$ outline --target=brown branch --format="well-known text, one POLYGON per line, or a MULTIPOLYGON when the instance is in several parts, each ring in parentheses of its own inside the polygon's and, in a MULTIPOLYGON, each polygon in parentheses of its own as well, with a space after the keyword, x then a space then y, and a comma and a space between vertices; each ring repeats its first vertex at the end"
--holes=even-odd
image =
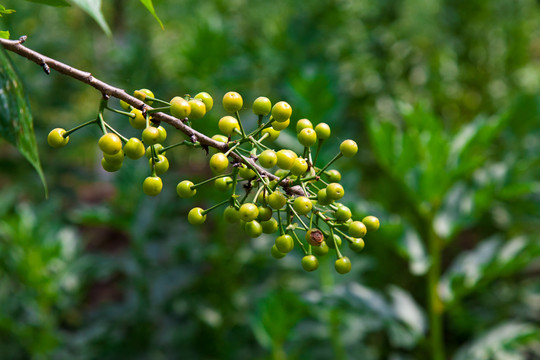
MULTIPOLYGON (((9 40, 0 38, 0 43, 5 49, 15 53, 41 66, 47 74, 50 74, 50 69, 56 70, 60 73, 89 85, 101 92, 103 96, 111 96, 124 101, 134 107, 143 111, 153 109, 142 101, 126 93, 125 90, 112 86, 94 77, 91 73, 82 71, 66 64, 41 54, 23 45, 27 38, 26 36, 22 36, 19 40, 9 40)), ((228 151, 228 144, 217 141, 201 133, 186 125, 182 120, 162 112, 152 113, 152 119, 164 122, 176 128, 184 133, 191 139, 195 138, 201 145, 215 148, 223 152, 228 151)), ((287 193, 295 195, 305 195, 300 186, 289 187, 289 180, 283 180, 280 184, 287 193)), ((278 180, 280 178, 260 167, 253 159, 247 159, 257 170, 261 176, 269 178, 271 180, 278 180)), ((229 154, 235 161, 245 163, 244 159, 233 152, 229 154)))

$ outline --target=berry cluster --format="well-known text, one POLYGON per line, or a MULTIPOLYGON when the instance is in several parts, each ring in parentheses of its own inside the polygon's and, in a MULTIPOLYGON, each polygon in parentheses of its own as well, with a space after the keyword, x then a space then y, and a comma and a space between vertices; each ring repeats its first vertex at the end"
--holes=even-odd
MULTIPOLYGON (((274 150, 266 144, 278 138, 281 131, 288 127, 291 121, 292 109, 288 102, 280 101, 273 105, 267 97, 259 97, 253 102, 252 111, 258 118, 258 127, 247 133, 240 119, 239 111, 244 107, 242 96, 235 92, 227 92, 223 98, 222 104, 228 115, 221 117, 218 126, 222 134, 212 136, 212 140, 225 144, 210 156, 209 165, 215 176, 196 184, 189 180, 180 181, 175 189, 179 197, 186 198, 195 196, 199 187, 212 183, 219 190, 229 194, 225 200, 207 209, 196 207, 188 212, 188 222, 194 225, 204 224, 208 213, 224 206, 223 217, 230 223, 239 223, 246 234, 254 238, 267 234, 279 233, 271 250, 272 257, 282 258, 297 245, 303 251, 302 266, 306 271, 315 271, 319 265, 318 257, 326 255, 332 248, 336 253, 335 269, 340 275, 351 271, 351 260, 341 254, 342 239, 346 240, 351 250, 357 253, 363 249, 365 234, 379 229, 379 220, 373 216, 366 216, 360 221, 353 220, 351 210, 338 201, 346 194, 340 183, 341 175, 337 170, 328 168, 339 158, 355 156, 359 148, 354 140, 343 140, 336 156, 323 166, 316 166, 322 145, 331 137, 331 127, 324 122, 314 126, 307 118, 296 121, 297 140, 305 148, 301 156, 289 149, 274 150)), ((51 131, 47 141, 54 148, 65 146, 71 133, 91 123, 98 124, 104 134, 97 143, 103 154, 102 167, 109 172, 120 170, 125 156, 135 160, 147 154, 151 174, 143 181, 143 192, 150 196, 156 196, 161 192, 163 185, 159 176, 168 170, 170 164, 165 156, 167 150, 178 146, 207 147, 194 136, 189 139, 166 147, 162 145, 167 137, 167 132, 160 124, 152 119, 152 114, 159 112, 169 113, 191 128, 191 121, 204 117, 213 107, 213 98, 203 91, 195 96, 174 97, 169 102, 155 98, 149 89, 136 90, 133 96, 149 105, 156 103, 164 106, 155 108, 145 107, 140 110, 123 101, 119 101, 124 111, 108 107, 108 99, 102 100, 97 118, 68 131, 58 128, 51 131), (127 116, 131 125, 136 129, 142 130, 141 139, 134 137, 127 139, 105 122, 103 114, 106 109, 127 116)))

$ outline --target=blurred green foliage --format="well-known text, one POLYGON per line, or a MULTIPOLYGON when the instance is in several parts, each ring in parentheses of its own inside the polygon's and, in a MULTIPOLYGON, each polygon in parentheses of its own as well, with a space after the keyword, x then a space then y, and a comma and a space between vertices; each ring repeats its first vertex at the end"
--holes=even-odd
MULTIPOLYGON (((167 359, 171 358, 218 359, 428 359, 430 331, 427 274, 436 254, 440 261, 440 280, 435 284, 442 301, 443 334, 448 359, 530 359, 539 358, 540 284, 539 275, 540 179, 540 17, 538 3, 532 0, 386 1, 254 1, 240 0, 195 2, 164 0, 154 4, 165 31, 139 3, 121 0, 103 1, 103 12, 114 36, 106 37, 92 19, 76 8, 54 8, 12 0, 2 2, 17 12, 1 19, 13 38, 28 34, 27 45, 129 91, 146 86, 163 99, 208 90, 217 102, 229 89, 241 92, 247 104, 261 94, 293 105, 293 121, 303 117, 331 124, 334 135, 320 157, 329 161, 342 138, 354 138, 361 146, 359 157, 340 164, 348 204, 357 217, 372 212, 381 219, 381 230, 366 238, 365 252, 354 256, 352 273, 337 277, 331 257, 323 260, 317 273, 302 272, 299 252, 277 261, 270 257, 271 236, 250 240, 212 213, 205 228, 194 228, 185 222, 187 211, 195 205, 210 206, 222 198, 211 187, 193 199, 178 200, 173 190, 179 179, 202 179, 210 174, 204 152, 181 149, 170 153, 171 170, 164 177, 165 191, 156 199, 144 197, 140 185, 148 170, 145 161, 127 164, 115 175, 101 172, 96 144, 99 129, 85 129, 73 135, 67 148, 55 151, 46 146, 45 136, 52 127, 70 127, 94 117, 101 97, 95 90, 55 73, 47 77, 39 67, 11 54, 30 100, 41 157, 52 199, 45 202, 38 178, 11 145, 0 143, 0 353, 5 359, 167 359)), ((194 127, 210 135, 217 132, 218 107, 194 127)), ((124 134, 135 134, 122 117, 110 119, 124 134)), ((278 145, 291 146, 293 132, 278 145)))

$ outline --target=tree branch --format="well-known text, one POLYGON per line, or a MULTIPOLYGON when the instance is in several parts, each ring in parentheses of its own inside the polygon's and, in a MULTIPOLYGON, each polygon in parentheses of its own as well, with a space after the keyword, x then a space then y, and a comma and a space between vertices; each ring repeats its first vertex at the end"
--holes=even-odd
MULTIPOLYGON (((0 38, 0 43, 5 49, 15 53, 41 66, 47 74, 50 74, 50 69, 56 70, 60 73, 89 85, 101 92, 103 96, 111 96, 121 100, 144 112, 153 108, 149 106, 142 101, 126 93, 123 89, 112 86, 94 77, 91 73, 82 71, 54 59, 50 58, 23 45, 27 38, 26 36, 22 36, 19 40, 9 40, 0 38)), ((176 128, 184 133, 191 139, 195 138, 204 146, 212 147, 226 153, 229 147, 226 143, 216 141, 186 125, 182 120, 162 112, 157 112, 152 114, 152 119, 164 122, 176 128)), ((228 155, 238 162, 245 163, 249 161, 257 170, 261 175, 272 180, 278 180, 280 178, 260 167, 253 159, 245 160, 232 152, 228 155)), ((280 184, 287 193, 294 195, 305 195, 300 186, 289 187, 289 180, 283 180, 280 184)))

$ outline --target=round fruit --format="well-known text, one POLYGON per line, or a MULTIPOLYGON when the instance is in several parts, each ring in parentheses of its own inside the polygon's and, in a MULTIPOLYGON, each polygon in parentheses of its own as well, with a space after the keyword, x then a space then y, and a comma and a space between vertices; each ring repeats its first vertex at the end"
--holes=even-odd
POLYGON ((261 166, 268 169, 273 167, 276 165, 277 161, 277 157, 276 153, 272 150, 265 150, 258 156, 258 160, 261 166))
POLYGON ((199 92, 195 97, 195 98, 200 100, 204 103, 205 107, 205 111, 208 112, 213 108, 213 99, 211 95, 206 92, 199 92))
POLYGON ((47 141, 50 146, 54 148, 57 148, 65 146, 69 141, 69 136, 64 137, 66 130, 62 128, 56 128, 52 130, 51 130, 49 134, 48 133, 47 141))
POLYGON ((135 108, 131 110, 131 114, 134 114, 135 116, 129 118, 129 121, 132 127, 136 129, 141 130, 145 128, 146 126, 146 120, 141 111, 135 108))
POLYGON ((345 256, 340 258, 335 261, 335 268, 338 273, 343 274, 350 272, 352 266, 351 263, 350 259, 345 256))
POLYGON ((122 149, 122 142, 121 140, 116 134, 112 133, 108 133, 106 134, 105 134, 99 139, 98 144, 99 148, 101 149, 103 153, 107 154, 112 155, 118 152, 122 149))
POLYGON ((325 123, 319 123, 314 129, 317 135, 317 138, 321 140, 325 140, 329 138, 331 134, 331 129, 329 125, 325 123))
POLYGON ((319 246, 316 246, 312 247, 312 251, 317 255, 319 256, 323 256, 327 254, 329 252, 329 248, 324 240, 319 246))
POLYGON ((326 173, 330 182, 334 182, 336 183, 341 181, 341 176, 340 172, 334 169, 330 170, 329 169, 326 173))
POLYGON ((229 191, 232 187, 232 183, 233 181, 231 177, 226 176, 216 179, 214 182, 215 187, 220 191, 224 191, 222 192, 229 191))
POLYGON ((179 197, 184 198, 186 198, 193 197, 197 192, 196 188, 192 189, 192 185, 193 187, 194 183, 188 180, 184 180, 180 182, 179 182, 176 188, 177 193, 179 197))
POLYGON ((149 145, 153 145, 159 142, 158 140, 160 137, 160 132, 157 128, 153 126, 149 126, 144 129, 142 133, 142 139, 144 143, 149 145))
POLYGON ((252 221, 256 219, 258 215, 258 208, 255 204, 251 203, 245 203, 240 207, 239 211, 239 215, 240 219, 246 222, 248 222, 252 221))
POLYGON ((243 104, 243 100, 241 96, 241 95, 236 92, 228 92, 224 95, 223 100, 223 106, 226 111, 232 113, 234 113, 238 111, 242 108, 243 104))
POLYGON ((123 109, 127 111, 128 110, 129 110, 131 105, 126 102, 122 100, 119 101, 120 105, 123 109))
POLYGON ((328 197, 332 200, 337 200, 341 199, 344 195, 344 191, 343 186, 338 183, 330 183, 326 188, 326 193, 328 197))
POLYGON ((296 176, 300 176, 304 174, 308 169, 308 165, 307 161, 303 158, 298 157, 294 160, 293 165, 290 169, 291 173, 296 176))
POLYGON ((305 238, 307 242, 316 247, 321 245, 320 244, 324 241, 324 234, 318 229, 313 228, 308 230, 305 235, 305 238))
POLYGON ((349 243, 349 247, 352 251, 357 252, 358 252, 362 251, 365 245, 364 240, 360 238, 352 238, 349 243))
POLYGON ((112 164, 108 162, 107 161, 105 158, 102 158, 101 162, 103 169, 107 171, 108 172, 113 172, 117 171, 122 167, 122 163, 116 164, 112 164))
POLYGON ((200 225, 204 223, 206 219, 206 214, 203 214, 203 209, 199 207, 195 207, 190 210, 188 214, 188 222, 193 225, 200 225))
POLYGON ((316 270, 319 266, 319 262, 317 258, 313 255, 307 255, 303 257, 301 262, 302 264, 303 269, 309 272, 316 270))
POLYGON ((141 158, 145 153, 145 149, 143 143, 137 138, 133 137, 128 140, 128 141, 124 146, 123 150, 126 156, 127 156, 131 159, 135 160, 141 158))
POLYGON ((270 127, 271 128, 266 128, 262 130, 261 134, 264 135, 268 133, 269 135, 264 139, 268 139, 270 141, 274 141, 279 137, 280 133, 280 132, 270 127))
POLYGON ((305 128, 298 133, 297 137, 299 141, 302 145, 306 147, 310 147, 314 145, 316 143, 317 139, 317 135, 315 131, 315 130, 309 128, 305 128))
POLYGON ((122 150, 112 155, 106 154, 104 152, 103 157, 109 164, 114 165, 121 165, 123 162, 125 155, 124 157, 124 153, 122 150))
POLYGON ((203 117, 206 113, 206 107, 203 101, 196 99, 192 99, 188 101, 188 102, 191 108, 191 112, 189 116, 190 119, 199 119, 203 117))
POLYGON ((287 200, 285 196, 280 192, 275 190, 272 194, 268 195, 267 200, 268 205, 274 209, 280 209, 284 206, 285 206, 287 200))
POLYGON ((259 97, 254 101, 253 106, 253 114, 261 116, 265 116, 269 114, 271 110, 271 102, 268 98, 264 97, 259 97))
POLYGON ((263 233, 268 234, 272 234, 276 232, 278 228, 278 223, 274 218, 270 218, 270 219, 266 221, 262 221, 261 223, 263 231, 263 233))
POLYGON ((287 120, 283 122, 277 122, 277 121, 272 123, 271 125, 274 130, 280 131, 285 129, 289 126, 290 122, 290 119, 287 120))
POLYGON ((335 248, 336 243, 338 247, 341 247, 342 243, 342 238, 335 234, 334 233, 333 237, 329 238, 327 242, 327 246, 332 249, 336 249, 335 248))
POLYGON ((357 143, 354 141, 349 139, 344 141, 340 144, 340 151, 343 156, 347 157, 351 157, 355 155, 357 153, 358 149, 357 143))
POLYGON ((186 100, 182 97, 177 96, 170 100, 171 107, 170 108, 171 115, 180 119, 181 119, 185 118, 189 116, 191 112, 191 107, 188 101, 186 100))
POLYGON ((311 200, 304 196, 299 196, 294 200, 293 207, 296 212, 300 215, 304 215, 308 214, 311 210, 312 209, 312 205, 311 200))
POLYGON ((277 166, 281 168, 281 169, 290 170, 292 167, 297 156, 293 151, 285 149, 281 149, 283 150, 280 150, 276 153, 277 157, 277 166))
POLYGON ((228 142, 228 138, 226 136, 218 134, 212 136, 212 139, 216 141, 226 143, 228 142))
POLYGON ((337 221, 342 222, 344 222, 351 218, 352 214, 349 208, 343 205, 341 207, 340 205, 336 211, 335 211, 334 215, 337 221))
POLYGON ((283 253, 287 253, 293 250, 294 246, 294 242, 293 237, 287 234, 285 234, 276 238, 275 243, 276 246, 279 251, 283 253))
POLYGON ((167 136, 167 133, 164 127, 160 125, 157 128, 159 132, 159 136, 157 141, 158 143, 162 143, 166 140, 167 136))
POLYGON ((258 209, 258 215, 257 219, 261 221, 267 221, 271 219, 272 218, 273 210, 268 207, 263 206, 259 206, 258 209))
POLYGON ((278 122, 282 122, 286 121, 291 118, 292 113, 292 109, 290 105, 286 102, 285 101, 281 101, 277 103, 272 107, 271 113, 274 120, 278 122))
POLYGON ((275 244, 274 244, 271 249, 271 254, 274 258, 278 259, 282 258, 286 256, 286 254, 280 252, 277 248, 275 244))
POLYGON ((153 101, 151 100, 146 101, 146 97, 149 97, 154 98, 154 95, 152 91, 148 89, 142 89, 138 90, 135 90, 134 93, 134 97, 138 98, 139 100, 143 101, 149 105, 152 105, 153 101))
POLYGON ((310 128, 313 129, 313 126, 311 122, 307 119, 299 119, 296 125, 296 132, 299 133, 304 129, 306 128, 310 128))
POLYGON ((246 223, 244 227, 244 231, 251 237, 254 238, 258 237, 262 234, 263 230, 262 226, 258 221, 254 220, 251 221, 246 223))
POLYGON ((374 232, 378 230, 380 225, 379 220, 379 219, 374 216, 367 216, 362 219, 362 224, 363 222, 366 227, 368 232, 374 232))
POLYGON ((231 206, 228 206, 224 211, 224 217, 227 222, 231 223, 235 223, 239 222, 239 213, 237 209, 231 206))
POLYGON ((143 190, 145 194, 150 196, 154 196, 158 195, 161 191, 163 186, 161 178, 160 178, 156 176, 149 176, 144 180, 143 185, 143 190))
POLYGON ((361 238, 365 236, 367 232, 367 229, 363 222, 357 221, 353 221, 349 226, 348 231, 350 236, 354 238, 361 238))
MULTIPOLYGON (((158 155, 158 159, 154 164, 155 170, 157 175, 160 175, 166 172, 169 168, 169 162, 167 158, 163 155, 159 154, 161 155, 158 155)), ((149 159, 149 166, 152 167, 152 159, 149 159)))
POLYGON ((240 128, 237 119, 231 116, 224 116, 219 120, 218 125, 219 128, 221 132, 228 136, 231 136, 234 132, 235 127, 236 129, 240 130, 240 128))
POLYGON ((241 164, 243 165, 239 168, 239 172, 238 173, 242 178, 247 180, 252 179, 256 176, 256 174, 253 170, 249 168, 244 164, 241 164))
POLYGON ((211 169, 214 173, 219 174, 223 173, 228 167, 229 163, 229 161, 226 155, 222 153, 215 153, 211 158, 209 163, 211 169))

